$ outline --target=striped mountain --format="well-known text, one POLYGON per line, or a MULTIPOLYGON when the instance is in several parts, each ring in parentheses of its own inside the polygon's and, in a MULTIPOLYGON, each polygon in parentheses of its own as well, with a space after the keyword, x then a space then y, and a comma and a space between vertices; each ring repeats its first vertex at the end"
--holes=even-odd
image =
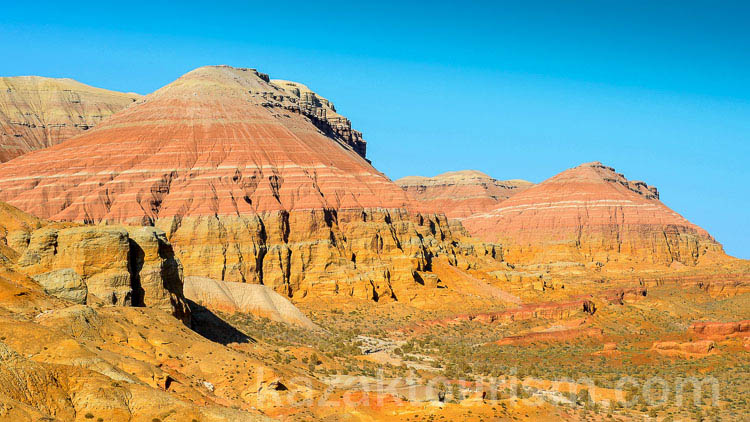
POLYGON ((457 242, 463 233, 454 233, 444 217, 419 215, 407 194, 377 170, 362 156, 364 146, 338 126, 339 120, 325 120, 287 82, 282 88, 270 82, 268 76, 251 69, 211 66, 194 70, 80 136, 0 165, 0 199, 38 216, 52 220, 155 225, 165 231, 188 276, 199 276, 221 281, 261 283, 289 297, 300 299, 310 295, 345 295, 377 300, 384 298, 411 298, 428 288, 433 259, 440 257, 465 267, 480 265, 478 261, 500 259, 491 246, 472 241, 467 244, 457 242))
POLYGON ((505 181, 497 180, 481 172, 474 170, 448 172, 432 177, 410 176, 396 180, 395 183, 400 186, 418 201, 423 211, 429 213, 441 213, 452 219, 462 219, 471 215, 492 210, 501 202, 510 197, 529 188, 533 183, 522 180, 509 180, 505 181))
POLYGON ((692 223, 660 202, 657 189, 639 181, 630 181, 612 168, 597 162, 592 162, 567 170, 502 202, 493 210, 473 215, 462 221, 469 233, 488 241, 497 241, 503 244, 504 256, 511 262, 589 262, 628 261, 653 264, 696 264, 705 257, 723 256, 722 247, 703 229, 692 223))

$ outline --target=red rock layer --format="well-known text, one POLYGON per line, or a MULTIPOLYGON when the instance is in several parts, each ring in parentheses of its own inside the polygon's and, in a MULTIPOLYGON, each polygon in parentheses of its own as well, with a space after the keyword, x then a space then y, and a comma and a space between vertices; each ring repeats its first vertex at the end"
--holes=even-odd
POLYGON ((69 79, 58 79, 29 76, 30 77, 0 77, 0 163, 31 151, 47 147, 79 134, 96 125, 112 114, 130 105, 141 97, 136 94, 127 94, 91 87, 69 79))
POLYGON ((691 223, 659 201, 657 189, 637 181, 630 181, 610 167, 595 162, 581 165, 559 174, 504 201, 493 211, 468 217, 462 222, 470 233, 486 240, 503 242, 506 259, 513 262, 596 261, 604 262, 623 259, 641 262, 667 264, 677 261, 686 264, 695 264, 702 255, 710 251, 721 252, 721 246, 712 239, 705 230, 691 223))
POLYGON ((423 212, 445 214, 448 218, 462 219, 474 214, 487 212, 493 209, 501 202, 533 185, 530 181, 514 180, 502 181, 494 179, 484 173, 473 170, 464 171, 450 172, 433 177, 408 176, 394 181, 419 202, 420 208, 423 212))
POLYGON ((30 155, 10 165, 0 167, 0 198, 38 216, 59 220, 154 222, 158 218, 179 216, 244 215, 271 211, 324 209, 403 208, 409 201, 406 195, 343 141, 320 130, 299 109, 298 100, 268 82, 267 77, 253 70, 224 67, 204 67, 188 73, 173 83, 147 96, 144 101, 119 113, 100 126, 69 142, 30 155))

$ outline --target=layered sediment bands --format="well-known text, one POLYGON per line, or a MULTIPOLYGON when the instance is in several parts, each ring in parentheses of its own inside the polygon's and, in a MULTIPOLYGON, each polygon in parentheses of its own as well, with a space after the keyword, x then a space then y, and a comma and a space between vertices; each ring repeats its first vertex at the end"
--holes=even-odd
MULTIPOLYGON (((414 212, 413 202, 406 193, 371 166, 340 132, 324 128, 300 103, 302 96, 270 84, 267 76, 252 70, 219 66, 198 68, 110 118, 84 135, 0 165, 0 198, 30 213, 55 220, 155 225, 164 230, 188 276, 201 276, 223 281, 263 284, 286 296, 301 299, 309 295, 339 294, 376 300, 397 298, 411 289, 422 289, 426 283, 419 272, 430 271, 432 257, 445 254, 453 264, 468 268, 485 259, 498 260, 502 254, 476 242, 459 243, 458 227, 450 227, 444 217, 423 217, 414 212)), ((319 98, 324 110, 333 109, 319 98)))
POLYGON ((82 136, 0 167, 0 198, 40 217, 60 220, 152 223, 158 219, 188 216, 248 215, 272 212, 318 209, 401 209, 410 202, 406 194, 375 169, 341 138, 321 130, 299 108, 298 99, 267 82, 263 75, 253 70, 224 67, 204 67, 191 72, 121 112, 82 136))
POLYGON ((181 219, 164 219, 157 221, 157 225, 167 231, 188 276, 200 276, 225 281, 263 284, 286 296, 298 299, 336 295, 351 296, 367 300, 403 299, 435 286, 425 282, 420 272, 431 271, 433 259, 443 255, 452 264, 465 269, 498 262, 502 257, 492 246, 476 242, 457 242, 461 235, 452 231, 444 217, 426 217, 396 210, 313 210, 273 213, 251 216, 185 217, 181 219))
POLYGON ((136 94, 127 94, 91 87, 69 79, 59 79, 29 76, 25 77, 0 77, 0 163, 33 150, 47 147, 79 134, 96 125, 114 113, 126 107, 141 97, 136 94))
POLYGON ((509 180, 505 181, 497 180, 481 172, 473 170, 450 172, 433 177, 410 176, 399 179, 394 182, 416 199, 422 211, 428 213, 441 213, 452 219, 462 219, 474 214, 491 211, 501 202, 510 197, 527 189, 534 184, 523 180, 509 180))
POLYGON ((321 126, 324 131, 330 131, 334 133, 354 149, 358 154, 364 158, 366 157, 366 142, 363 138, 361 132, 352 129, 350 120, 343 116, 337 113, 335 106, 331 101, 320 96, 304 85, 296 82, 275 79, 270 81, 272 84, 297 98, 301 112, 311 118, 316 125, 321 126))
POLYGON ((722 247, 710 237, 706 231, 693 224, 661 203, 656 188, 637 181, 629 181, 611 168, 596 162, 582 165, 559 174, 504 201, 493 211, 468 217, 462 221, 469 232, 486 240, 502 242, 508 262, 602 262, 618 260, 667 265, 676 262, 693 266, 706 254, 716 253, 723 255, 722 247))

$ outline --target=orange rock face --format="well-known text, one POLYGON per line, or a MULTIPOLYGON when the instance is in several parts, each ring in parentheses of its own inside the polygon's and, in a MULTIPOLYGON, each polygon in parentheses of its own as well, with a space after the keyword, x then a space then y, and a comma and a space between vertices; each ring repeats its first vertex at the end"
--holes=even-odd
MULTIPOLYGON (((78 304, 128 306, 142 306, 160 309, 173 315, 188 325, 190 321, 190 312, 183 295, 182 267, 175 257, 163 231, 150 227, 84 226, 69 223, 61 224, 41 220, 4 203, 0 203, 0 273, 7 269, 8 274, 15 272, 22 278, 29 277, 48 295, 78 304)), ((20 279, 13 275, 12 280, 20 279)))
POLYGON ((722 252, 721 246, 712 239, 705 230, 691 223, 659 201, 657 189, 637 181, 630 181, 610 167, 595 162, 581 165, 559 174, 504 201, 494 210, 468 217, 462 221, 469 232, 486 240, 503 242, 505 258, 512 262, 598 261, 623 260, 662 264, 679 263, 693 265, 707 252, 722 252))
POLYGON ((691 358, 700 358, 716 353, 715 344, 712 340, 701 340, 700 341, 690 342, 676 342, 672 341, 654 342, 652 350, 659 354, 672 357, 691 358))
POLYGON ((730 322, 699 322, 693 323, 690 327, 691 332, 704 337, 715 338, 724 338, 734 336, 750 336, 750 320, 744 320, 746 321, 730 322))
POLYGON ((502 181, 494 179, 482 172, 471 170, 450 172, 433 177, 408 176, 394 181, 419 202, 422 211, 429 213, 444 213, 448 218, 462 219, 474 214, 487 212, 495 208, 499 203, 512 196, 527 189, 534 184, 521 180, 514 180, 502 181))
POLYGON ((198 68, 154 93, 81 136, 0 165, 0 198, 26 211, 53 220, 156 225, 166 232, 188 276, 202 276, 221 281, 262 283, 287 296, 303 298, 311 294, 341 294, 370 299, 406 297, 409 290, 422 288, 417 272, 430 270, 432 257, 446 253, 455 264, 464 256, 477 255, 472 245, 458 247, 445 218, 414 215, 411 198, 362 157, 355 138, 318 114, 311 114, 310 97, 278 87, 256 70, 222 66, 198 68))
POLYGON ((27 77, 0 77, 0 163, 33 150, 47 147, 79 134, 96 125, 112 114, 126 107, 141 97, 136 94, 127 94, 91 87, 69 79, 58 79, 31 76, 27 77))

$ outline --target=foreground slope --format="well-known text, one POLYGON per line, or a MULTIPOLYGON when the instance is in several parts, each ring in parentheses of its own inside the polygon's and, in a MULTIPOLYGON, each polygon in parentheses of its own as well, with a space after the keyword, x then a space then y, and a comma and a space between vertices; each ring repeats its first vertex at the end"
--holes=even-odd
POLYGON ((251 69, 212 66, 196 69, 82 135, 55 146, 0 165, 0 198, 36 216, 65 221, 152 224, 165 230, 189 276, 202 276, 221 281, 262 283, 289 297, 304 298, 314 291, 316 296, 341 295, 372 299, 413 297, 436 277, 419 273, 431 271, 433 258, 442 255, 454 265, 467 257, 498 257, 483 246, 459 245, 443 217, 425 217, 411 211, 412 202, 405 192, 372 167, 350 142, 351 138, 302 104, 301 96, 271 84, 267 76, 251 69))
POLYGON ((432 177, 410 176, 393 181, 420 203, 421 209, 430 213, 441 213, 452 219, 462 219, 474 214, 490 211, 496 207, 502 201, 529 188, 533 183, 522 180, 509 180, 505 181, 497 180, 481 172, 474 170, 463 170, 465 171, 448 172, 432 177))
POLYGON ((59 79, 30 76, 0 78, 0 163, 31 151, 47 147, 79 134, 98 124, 112 114, 126 107, 141 97, 136 94, 128 94, 92 87, 70 79, 59 79))
MULTIPOLYGON (((355 310, 347 313, 361 327, 352 331, 342 311, 333 314, 343 318, 320 329, 303 314, 287 305, 265 287, 225 282, 201 293, 216 294, 220 289, 231 293, 224 302, 255 308, 270 300, 278 314, 296 313, 312 331, 242 314, 213 313, 191 301, 192 321, 188 322, 179 311, 185 308, 179 264, 158 228, 46 222, 0 202, 0 347, 0 420, 25 421, 47 420, 222 421, 306 420, 403 420, 416 413, 465 418, 469 408, 460 403, 439 404, 437 386, 425 386, 434 375, 428 372, 420 384, 404 383, 392 377, 405 376, 406 367, 369 362, 370 352, 359 348, 364 338, 359 333, 382 336, 368 331, 388 318, 382 313, 363 320, 355 310), (391 379, 387 386, 370 385, 376 369, 391 379)), ((532 420, 549 416, 557 411, 549 404, 530 404, 509 412, 532 420)), ((402 305, 391 308, 399 315, 410 312, 409 320, 422 314, 402 305)), ((350 309, 364 305, 373 310, 370 302, 353 299, 341 303, 350 309)), ((498 413, 495 405, 473 410, 484 416, 498 413)), ((307 303, 316 313, 324 308, 317 303, 307 303)), ((193 280, 191 290, 210 280, 193 280)), ((222 310, 237 312, 230 306, 222 310)))
POLYGON ((0 364, 0 420, 157 420, 253 421, 266 419, 246 406, 243 412, 235 402, 230 408, 226 403, 243 392, 262 395, 258 388, 267 381, 248 373, 249 368, 263 368, 268 377, 278 374, 247 353, 232 351, 189 330, 189 311, 182 293, 182 273, 161 233, 152 227, 86 226, 45 222, 0 202, 0 364), (239 371, 226 370, 216 363, 196 365, 207 356, 242 362, 246 383, 258 381, 252 388, 227 382, 226 377, 234 377, 239 371), (179 366, 171 357, 181 356, 179 366))
POLYGON ((583 262, 617 260, 629 260, 637 262, 666 264, 677 263, 695 265, 701 257, 715 253, 723 255, 722 248, 706 231, 690 222, 660 202, 657 189, 639 181, 630 181, 610 167, 595 162, 581 165, 563 172, 504 201, 494 210, 468 217, 463 222, 469 232, 486 240, 502 242, 508 259, 512 261, 536 261, 540 262, 569 261, 583 262))

